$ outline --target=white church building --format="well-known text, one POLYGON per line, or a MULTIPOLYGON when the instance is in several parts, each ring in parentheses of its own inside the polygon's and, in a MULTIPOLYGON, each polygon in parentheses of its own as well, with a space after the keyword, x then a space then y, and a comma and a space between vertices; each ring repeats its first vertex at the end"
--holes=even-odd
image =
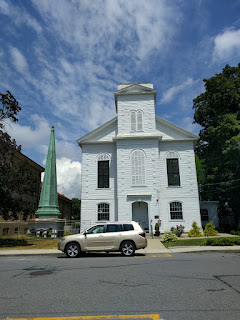
POLYGON ((193 143, 197 140, 197 136, 160 117, 155 115, 155 103, 157 92, 150 83, 119 84, 118 89, 114 94, 117 116, 76 141, 82 149, 82 180, 81 203, 81 217, 82 223, 81 230, 97 223, 120 221, 137 221, 147 230, 151 230, 152 225, 154 230, 155 222, 161 223, 160 232, 169 231, 171 227, 182 224, 185 228, 185 232, 190 230, 194 220, 201 227, 200 212, 193 143))

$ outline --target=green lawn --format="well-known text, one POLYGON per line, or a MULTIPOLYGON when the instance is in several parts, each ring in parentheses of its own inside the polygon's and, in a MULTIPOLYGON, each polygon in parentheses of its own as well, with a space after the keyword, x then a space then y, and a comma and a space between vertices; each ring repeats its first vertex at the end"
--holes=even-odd
POLYGON ((210 238, 196 239, 186 239, 184 240, 180 239, 175 242, 171 242, 163 243, 163 244, 166 248, 180 246, 206 246, 206 240, 215 240, 213 241, 218 243, 207 244, 208 245, 239 245, 240 241, 240 237, 231 238, 225 237, 214 238, 208 237, 210 238), (233 241, 236 243, 231 243, 233 241), (229 244, 226 242, 230 242, 229 244), (223 241, 223 243, 220 242, 223 241))
POLYGON ((163 244, 166 248, 176 246, 205 246, 206 240, 204 239, 187 239, 185 240, 177 240, 176 242, 172 242, 164 243, 163 244))
POLYGON ((57 249, 58 239, 51 239, 53 238, 45 239, 29 239, 26 237, 19 237, 19 239, 16 238, 18 237, 1 237, 0 240, 0 250, 11 250, 32 249, 57 249))

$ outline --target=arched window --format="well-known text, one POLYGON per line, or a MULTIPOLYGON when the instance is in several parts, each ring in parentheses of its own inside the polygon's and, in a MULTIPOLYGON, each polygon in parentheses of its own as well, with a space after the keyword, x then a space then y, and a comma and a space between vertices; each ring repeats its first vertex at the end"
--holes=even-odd
POLYGON ((180 186, 180 180, 179 165, 178 154, 175 152, 168 152, 167 157, 167 168, 168 182, 168 186, 180 186))
POLYGON ((180 202, 171 202, 170 205, 170 214, 171 220, 182 220, 183 218, 182 207, 182 203, 180 202))
POLYGON ((143 116, 142 115, 142 111, 139 110, 137 113, 137 131, 142 131, 143 129, 142 120, 143 116))
POLYGON ((109 204, 107 203, 99 203, 98 206, 98 221, 105 220, 109 220, 109 204))
POLYGON ((98 188, 109 188, 109 167, 110 157, 106 154, 100 154, 98 157, 98 188))
POLYGON ((143 151, 141 150, 136 150, 132 152, 131 158, 132 176, 132 185, 144 185, 145 183, 145 155, 143 151))
POLYGON ((141 110, 137 110, 139 111, 131 111, 130 118, 131 116, 131 131, 143 131, 143 114, 141 110))
POLYGON ((136 113, 137 112, 133 111, 131 113, 131 131, 136 131, 136 113))

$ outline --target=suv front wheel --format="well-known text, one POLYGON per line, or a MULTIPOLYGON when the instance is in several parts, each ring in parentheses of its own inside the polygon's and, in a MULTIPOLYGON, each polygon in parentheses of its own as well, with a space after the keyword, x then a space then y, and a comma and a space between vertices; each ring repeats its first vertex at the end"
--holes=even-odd
POLYGON ((122 243, 121 248, 121 253, 126 256, 132 256, 135 252, 135 244, 133 242, 129 241, 126 241, 122 243))
POLYGON ((65 251, 67 256, 71 258, 74 258, 79 257, 79 256, 81 252, 80 246, 76 243, 69 243, 68 245, 67 243, 66 249, 65 251))

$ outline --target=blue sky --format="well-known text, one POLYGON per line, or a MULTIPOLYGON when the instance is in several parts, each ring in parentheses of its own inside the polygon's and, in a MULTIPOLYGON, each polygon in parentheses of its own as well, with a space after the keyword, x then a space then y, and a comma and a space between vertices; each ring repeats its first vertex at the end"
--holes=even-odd
POLYGON ((240 61, 240 1, 216 0, 197 1, 125 0, 65 0, 0 0, 0 92, 11 91, 22 107, 17 124, 6 125, 7 130, 22 148, 22 152, 38 163, 44 165, 50 136, 51 126, 55 125, 57 155, 58 191, 69 197, 80 197, 81 177, 81 151, 76 142, 77 139, 115 116, 114 92, 118 84, 126 82, 151 82, 158 91, 156 106, 156 114, 198 135, 199 127, 192 124, 193 120, 192 100, 204 91, 202 79, 208 78, 221 71, 226 64, 236 66, 240 61))

